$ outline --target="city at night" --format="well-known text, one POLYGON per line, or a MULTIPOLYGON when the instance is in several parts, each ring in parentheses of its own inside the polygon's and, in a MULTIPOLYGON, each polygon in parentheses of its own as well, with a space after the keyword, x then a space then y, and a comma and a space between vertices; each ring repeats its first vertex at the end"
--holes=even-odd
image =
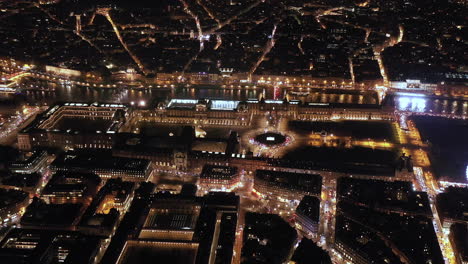
POLYGON ((0 0, 0 264, 399 264, 468 264, 468 0, 0 0))

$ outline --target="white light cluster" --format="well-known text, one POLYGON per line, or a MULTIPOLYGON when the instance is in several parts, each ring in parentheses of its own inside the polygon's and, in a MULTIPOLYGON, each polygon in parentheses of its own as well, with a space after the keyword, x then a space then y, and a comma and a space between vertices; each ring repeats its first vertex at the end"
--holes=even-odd
POLYGON ((406 97, 399 97, 398 100, 398 109, 402 111, 421 112, 423 112, 426 108, 426 99, 419 97, 408 97, 404 96, 406 97))
POLYGON ((284 102, 280 100, 265 100, 265 103, 272 104, 281 104, 284 102))
POLYGON ((216 110, 233 110, 237 109, 239 102, 239 101, 220 100, 212 100, 211 103, 211 109, 216 110))
POLYGON ((167 106, 168 108, 172 106, 170 105, 177 104, 197 104, 198 102, 198 100, 190 99, 172 99, 167 106))

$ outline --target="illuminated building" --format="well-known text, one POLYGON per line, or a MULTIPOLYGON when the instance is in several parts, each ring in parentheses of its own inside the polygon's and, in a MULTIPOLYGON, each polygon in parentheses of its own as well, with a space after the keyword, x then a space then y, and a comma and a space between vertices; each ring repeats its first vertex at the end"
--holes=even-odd
POLYGON ((35 173, 27 174, 13 173, 9 173, 1 177, 0 180, 1 183, 0 188, 11 189, 21 190, 25 192, 29 193, 30 196, 35 196, 33 195, 38 194, 41 189, 43 181, 43 176, 37 172, 35 173))
POLYGON ((37 172, 44 168, 47 163, 47 160, 48 156, 46 151, 33 151, 31 155, 30 156, 23 160, 18 160, 10 164, 9 168, 12 172, 24 174, 29 174, 37 172))
POLYGON ((202 170, 199 180, 198 184, 200 191, 206 192, 219 190, 222 191, 230 190, 236 186, 240 181, 240 176, 236 167, 223 166, 205 165, 202 170))
POLYGON ((347 219, 340 215, 337 216, 336 234, 334 246, 334 250, 339 253, 340 258, 343 260, 343 263, 349 262, 359 264, 366 264, 374 262, 379 263, 402 263, 400 259, 392 251, 377 235, 364 226, 356 222, 347 219))
POLYGON ((197 174, 204 165, 208 159, 212 161, 219 160, 226 160, 227 157, 238 151, 239 145, 237 133, 233 132, 226 138, 196 138, 195 128, 188 126, 179 127, 175 126, 165 126, 161 129, 155 125, 156 129, 166 132, 158 135, 145 135, 144 132, 140 134, 128 133, 118 133, 115 138, 115 143, 112 150, 114 156, 123 157, 145 159, 151 160, 156 168, 166 169, 169 168, 183 170, 194 169, 197 174), (207 155, 212 156, 216 156, 216 158, 203 158, 207 155))
POLYGON ((216 84, 220 83, 221 79, 220 75, 216 73, 202 72, 192 72, 194 73, 189 73, 187 77, 190 83, 193 84, 216 84))
POLYGON ((52 163, 50 168, 54 171, 87 172, 96 174, 104 180, 115 178, 121 178, 125 181, 130 181, 134 182, 147 181, 151 174, 152 173, 151 162, 147 160, 118 157, 114 157, 108 152, 99 152, 95 153, 89 152, 72 152, 61 153, 52 163))
POLYGON ((200 244, 199 250, 197 256, 197 263, 233 263, 234 256, 241 254, 240 249, 235 247, 237 238, 239 210, 240 208, 240 198, 233 193, 215 192, 211 192, 202 198, 202 208, 195 232, 195 238, 200 244))
POLYGON ((296 209, 296 226, 303 231, 310 237, 316 237, 318 231, 320 210, 320 201, 317 197, 311 196, 304 196, 296 209))
POLYGON ((180 263, 195 264, 196 256, 199 244, 195 242, 164 241, 140 240, 127 240, 123 250, 116 263, 119 264, 128 264, 135 263, 134 261, 138 256, 144 252, 147 259, 164 260, 175 263, 180 263))
POLYGON ((190 146, 192 144, 195 137, 195 133, 193 127, 183 126, 185 127, 170 127, 167 132, 161 135, 149 135, 129 133, 120 133, 116 135, 115 142, 112 151, 115 156, 131 158, 146 159, 151 160, 156 167, 170 167, 182 169, 186 169, 188 166, 188 161, 187 157, 190 146))
POLYGON ((66 103, 53 106, 44 113, 37 116, 35 120, 18 134, 18 147, 22 150, 30 150, 35 147, 49 147, 67 149, 94 148, 111 148, 116 134, 124 132, 138 133, 141 123, 168 124, 185 124, 197 127, 210 125, 232 127, 251 125, 252 117, 274 111, 277 115, 297 120, 395 120, 394 110, 374 105, 313 103, 302 104, 298 101, 266 100, 249 100, 245 102, 225 100, 210 100, 172 99, 168 104, 160 103, 157 108, 152 110, 129 110, 126 106, 119 104, 108 104, 66 103))
POLYGON ((468 191, 466 188, 454 187, 447 187, 444 192, 437 195, 436 202, 436 207, 439 214, 441 223, 442 223, 443 227, 448 228, 453 224, 459 223, 462 224, 468 224, 468 205, 466 202, 468 198, 468 191))
POLYGON ((152 259, 165 260, 177 263, 220 263, 227 264, 231 263, 234 253, 234 244, 236 240, 237 218, 239 207, 239 197, 232 193, 211 193, 203 197, 197 197, 183 192, 177 196, 167 193, 147 194, 145 200, 140 201, 137 195, 129 211, 134 213, 131 208, 137 203, 141 203, 142 208, 147 208, 132 216, 138 221, 138 227, 131 232, 114 252, 104 257, 104 263, 131 263, 142 252, 151 252, 145 255, 145 259, 152 259))
POLYGON ((107 180, 105 185, 100 189, 100 193, 94 198, 101 198, 96 200, 100 202, 95 210, 99 213, 107 213, 112 207, 120 212, 126 212, 130 205, 131 201, 133 197, 133 191, 135 187, 135 183, 133 182, 123 181, 119 178, 107 180))
POLYGON ((46 72, 50 74, 66 77, 79 77, 83 74, 79 71, 65 68, 63 68, 52 66, 47 65, 45 68, 46 72))
POLYGON ((155 82, 159 84, 168 84, 177 83, 178 79, 178 76, 181 74, 177 72, 171 73, 162 73, 158 72, 156 75, 155 82))
POLYGON ((250 124, 251 119, 246 104, 239 101, 221 100, 204 100, 182 99, 173 99, 166 105, 162 103, 153 111, 142 111, 138 113, 138 121, 147 121, 161 123, 191 124, 198 125, 210 125, 233 126, 244 126, 250 124))
POLYGON ((415 92, 424 92, 432 94, 433 93, 438 89, 439 85, 436 83, 428 83, 422 82, 419 80, 408 80, 404 81, 391 81, 389 82, 390 90, 400 91, 403 90, 415 92))
POLYGON ((454 250, 456 262, 458 264, 468 264, 468 249, 467 245, 468 241, 468 227, 464 224, 458 223, 450 226, 450 232, 449 236, 450 242, 454 250))
POLYGON ((0 200, 2 201, 0 205, 0 224, 6 224, 14 220, 19 217, 22 210, 28 205, 29 201, 29 197, 28 193, 22 191, 11 189, 5 189, 1 188, 0 191, 0 200))
POLYGON ((53 230, 75 230, 84 208, 82 203, 74 203, 48 204, 43 200, 34 197, 32 203, 27 208, 20 221, 21 227, 26 228, 53 230))
POLYGON ((340 252, 341 256, 343 256, 343 258, 347 260, 352 261, 351 263, 361 264, 365 264, 369 263, 367 259, 358 254, 354 249, 354 247, 347 246, 347 245, 343 243, 338 239, 335 243, 335 247, 338 252, 340 252))
POLYGON ((157 195, 153 201, 150 209, 139 235, 139 239, 151 239, 183 241, 192 241, 195 227, 201 207, 193 198, 187 198, 161 195, 157 195))
POLYGON ((100 104, 96 103, 92 104, 82 103, 66 103, 55 105, 51 107, 44 113, 38 115, 33 122, 18 133, 18 147, 22 150, 30 150, 35 147, 49 147, 65 149, 86 148, 111 148, 112 144, 113 136, 125 121, 127 110, 126 106, 119 104, 100 104))
POLYGON ((242 259, 243 263, 288 263, 290 257, 294 247, 295 242, 297 242, 297 231, 287 222, 278 215, 274 214, 264 214, 249 212, 247 212, 245 216, 245 227, 243 231, 242 242, 243 240, 242 253, 242 259))
POLYGON ((68 263, 72 264, 89 263, 94 263, 96 257, 103 242, 101 238, 90 236, 85 236, 77 232, 65 231, 42 230, 26 229, 12 229, 3 239, 0 244, 0 258, 3 263, 43 263, 47 264, 56 263, 68 263))
POLYGON ((96 174, 88 173, 80 173, 74 172, 60 171, 54 174, 47 184, 42 192, 41 197, 43 199, 48 203, 58 204, 69 203, 80 203, 89 205, 91 201, 96 193, 101 180, 96 174))
POLYGON ((296 118, 299 120, 310 120, 314 121, 327 120, 395 120, 393 109, 387 109, 374 105, 365 105, 353 104, 349 105, 341 104, 317 103, 308 103, 298 108, 296 118))
POLYGON ((117 179, 109 179, 96 195, 91 203, 87 208, 82 217, 78 226, 78 230, 85 234, 92 235, 109 236, 114 232, 119 219, 119 216, 127 211, 133 198, 133 192, 136 184, 132 182, 124 182, 119 178, 117 179))
POLYGON ((263 195, 272 199, 287 200, 301 200, 306 195, 311 195, 316 196, 320 195, 321 190, 322 178, 319 174, 310 174, 289 172, 268 170, 258 170, 255 172, 254 183, 254 189, 263 195))

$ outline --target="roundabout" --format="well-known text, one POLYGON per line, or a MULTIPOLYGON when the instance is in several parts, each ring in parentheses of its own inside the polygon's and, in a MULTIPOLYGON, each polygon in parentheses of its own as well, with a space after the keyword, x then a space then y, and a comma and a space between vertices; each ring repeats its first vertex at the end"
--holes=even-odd
POLYGON ((271 146, 280 145, 284 143, 288 140, 288 137, 276 132, 265 132, 267 133, 260 134, 254 137, 254 142, 255 142, 259 144, 267 146, 271 146))
POLYGON ((265 133, 261 133, 254 136, 249 140, 251 144, 255 145, 263 149, 273 149, 282 147, 286 146, 292 141, 291 137, 278 132, 268 131, 263 132, 265 133))

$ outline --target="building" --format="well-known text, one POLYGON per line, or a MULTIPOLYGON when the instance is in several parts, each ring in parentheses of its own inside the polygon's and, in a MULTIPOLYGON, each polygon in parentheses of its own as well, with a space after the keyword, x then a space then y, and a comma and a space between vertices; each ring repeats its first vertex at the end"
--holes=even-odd
POLYGON ((60 154, 52 163, 50 168, 54 171, 61 171, 80 172, 95 173, 104 180, 115 178, 121 178, 125 181, 130 181, 134 182, 147 181, 152 173, 151 162, 148 160, 119 157, 115 157, 108 151, 89 152, 75 151, 71 151, 60 154))
POLYGON ((105 185, 101 188, 83 214, 77 229, 84 234, 93 235, 104 236, 108 237, 112 235, 115 230, 121 215, 126 213, 134 196, 134 190, 137 185, 133 182, 129 182, 123 181, 119 178, 107 180, 105 185))
POLYGON ((418 192, 414 190, 411 182, 396 181, 392 182, 387 181, 346 178, 340 178, 337 182, 336 192, 337 196, 335 230, 335 236, 330 239, 334 242, 334 247, 339 258, 352 263, 434 263, 441 264, 445 262, 434 226, 434 221, 429 200, 425 192, 418 192))
POLYGON ((0 180, 1 183, 0 188, 21 190, 28 193, 31 197, 39 193, 42 188, 42 184, 45 178, 40 174, 36 172, 36 173, 27 174, 13 173, 8 173, 2 176, 0 180))
POLYGON ((56 263, 79 264, 94 264, 103 242, 101 238, 83 235, 77 232, 25 229, 21 229, 13 229, 6 235, 0 243, 0 258, 3 263, 32 263, 51 264, 56 263))
POLYGON ((341 258, 351 263, 362 264, 372 263, 373 261, 376 263, 393 263, 398 264, 403 263, 395 253, 374 233, 364 226, 353 221, 347 219, 341 215, 337 215, 336 224, 336 233, 334 247, 336 251, 340 254, 341 258))
POLYGON ((440 217, 441 222, 444 227, 449 228, 453 224, 457 223, 464 224, 468 224, 468 205, 466 202, 468 199, 468 191, 466 188, 454 187, 449 187, 442 193, 438 193, 436 200, 436 207, 440 217))
POLYGON ((7 224, 12 221, 17 220, 17 218, 21 216, 29 202, 30 201, 28 193, 19 190, 9 189, 0 189, 0 224, 7 224))
POLYGON ((317 235, 319 226, 320 218, 320 201, 317 197, 311 196, 304 196, 296 209, 296 227, 304 232, 311 238, 315 238, 317 235))
POLYGON ((37 150, 32 152, 29 156, 25 156, 25 158, 23 159, 18 160, 10 164, 9 168, 12 172, 16 173, 27 174, 31 174, 39 171, 45 167, 47 163, 48 157, 47 152, 45 151, 41 151, 37 150))
POLYGON ((233 193, 217 192, 210 192, 202 198, 202 207, 195 231, 195 238, 200 244, 197 256, 197 263, 234 263, 235 256, 240 256, 240 241, 237 241, 238 223, 240 204, 240 198, 233 193))
POLYGON ((207 161, 225 160, 230 156, 238 152, 239 146, 239 139, 237 133, 233 131, 227 137, 217 138, 196 138, 196 129, 192 126, 187 126, 179 127, 172 125, 159 124, 150 127, 149 130, 164 131, 164 133, 159 133, 153 134, 150 132, 146 133, 146 128, 142 130, 140 134, 132 133, 120 133, 116 135, 114 146, 112 150, 114 156, 131 158, 146 159, 151 160, 155 168, 162 169, 177 169, 181 171, 185 171, 192 170, 193 173, 199 173, 204 165, 207 161), (216 156, 216 158, 201 158, 207 155, 212 156, 216 156))
POLYGON ((191 146, 195 138, 195 131, 193 127, 187 126, 182 127, 170 126, 163 126, 155 129, 156 130, 166 132, 154 135, 150 133, 145 133, 145 129, 141 129, 143 133, 120 133, 116 135, 115 142, 112 151, 114 156, 143 159, 151 160, 156 167, 169 167, 182 169, 188 167, 188 162, 187 157, 191 146))
POLYGON ((29 228, 49 230, 68 230, 72 231, 75 230, 80 218, 86 207, 79 203, 48 204, 44 201, 34 196, 32 203, 27 208, 20 221, 21 227, 25 228, 29 228))
POLYGON ((432 94, 435 92, 439 89, 439 84, 435 83, 421 82, 421 80, 411 80, 409 79, 405 81, 390 81, 389 84, 391 90, 398 91, 422 92, 432 94))
POLYGON ((198 186, 200 191, 204 192, 217 191, 222 191, 231 190, 235 187, 240 183, 240 175, 237 168, 238 167, 220 166, 206 164, 203 168, 199 178, 198 186))
POLYGON ((337 185, 336 192, 338 198, 347 201, 351 201, 359 205, 371 207, 377 211, 385 213, 394 213, 404 215, 415 215, 427 217, 432 217, 432 213, 428 196, 426 192, 419 192, 415 191, 412 182, 406 181, 390 181, 359 179, 344 177, 337 180, 337 185))
POLYGON ((63 171, 59 171, 54 174, 45 187, 42 192, 41 197, 46 203, 56 204, 73 203, 84 204, 89 205, 97 192, 99 185, 100 187, 101 180, 98 175, 91 173, 87 173, 63 171))
POLYGON ((138 237, 140 239, 162 240, 191 241, 193 238, 195 227, 202 206, 192 197, 187 198, 161 194, 154 197, 151 207, 138 237))
POLYGON ((134 115, 140 121, 162 123, 164 123, 198 125, 209 125, 232 126, 245 126, 250 124, 251 118, 247 106, 244 102, 228 100, 213 100, 173 99, 167 103, 161 102, 155 110, 138 112, 138 116, 134 115))
POLYGON ((243 237, 242 258, 245 263, 286 263, 293 249, 294 243, 297 238, 297 231, 292 227, 278 215, 270 214, 261 214, 248 212, 245 217, 245 227, 243 233, 243 237))
POLYGON ((82 74, 80 71, 64 68, 57 67, 48 65, 45 66, 46 73, 53 75, 66 77, 69 78, 77 78, 81 76, 82 74))
POLYGON ((318 246, 311 240, 303 238, 298 246, 295 251, 291 259, 292 264, 309 264, 313 259, 316 264, 332 264, 331 258, 327 251, 323 249, 318 246))
POLYGON ((103 259, 103 263, 141 263, 152 263, 156 259, 161 262, 188 263, 198 264, 207 263, 218 263, 229 264, 233 259, 235 248, 237 225, 237 219, 239 207, 239 197, 231 193, 211 193, 202 197, 196 197, 193 190, 176 195, 165 193, 151 194, 149 189, 144 195, 139 188, 132 205, 119 226, 111 242, 110 248, 103 259), (131 224, 127 220, 132 220, 131 224))
POLYGON ((100 213, 106 213, 113 208, 117 210, 122 213, 126 212, 130 205, 133 198, 133 193, 136 186, 135 182, 123 181, 119 178, 107 180, 105 185, 99 191, 98 195, 96 195, 94 200, 99 201, 96 211, 100 213))
POLYGON ((268 170, 256 170, 254 178, 254 186, 255 192, 259 193, 262 196, 271 199, 277 199, 281 201, 301 200, 306 195, 319 196, 321 191, 322 177, 317 174, 309 174, 280 171, 268 170))
POLYGON ((36 147, 46 147, 63 149, 96 148, 112 148, 113 138, 125 121, 127 114, 127 107, 121 104, 77 103, 65 103, 52 106, 44 113, 40 114, 25 128, 18 133, 18 148, 22 150, 30 150, 36 147))
POLYGON ((456 263, 459 264, 467 264, 468 262, 468 228, 466 224, 463 224, 457 223, 452 225, 451 224, 449 238, 455 254, 456 263))
POLYGON ((296 116, 295 116, 297 120, 321 121, 328 120, 395 120, 395 114, 393 109, 389 109, 376 105, 354 104, 343 104, 321 103, 305 103, 298 108, 296 116))

